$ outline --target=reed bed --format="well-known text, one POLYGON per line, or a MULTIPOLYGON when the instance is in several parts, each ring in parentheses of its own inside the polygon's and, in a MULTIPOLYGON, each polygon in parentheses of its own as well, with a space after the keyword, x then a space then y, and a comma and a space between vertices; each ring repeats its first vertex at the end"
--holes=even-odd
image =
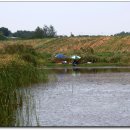
POLYGON ((31 64, 21 65, 17 65, 17 63, 13 63, 5 66, 1 66, 0 71, 0 108, 0 126, 14 126, 16 121, 15 113, 18 108, 21 107, 22 107, 23 99, 24 94, 19 91, 19 88, 25 86, 30 86, 33 84, 47 81, 47 76, 45 72, 45 71, 38 69, 32 65, 31 64))

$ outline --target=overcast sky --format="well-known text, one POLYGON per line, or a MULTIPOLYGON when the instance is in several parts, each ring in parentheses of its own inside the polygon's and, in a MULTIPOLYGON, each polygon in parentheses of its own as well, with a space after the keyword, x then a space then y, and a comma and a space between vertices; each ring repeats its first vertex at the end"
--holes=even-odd
POLYGON ((58 34, 66 35, 70 35, 71 32, 76 35, 82 34, 91 35, 103 34, 108 35, 116 33, 123 31, 130 32, 130 2, 0 2, 0 27, 4 26, 5 27, 9 28, 12 32, 19 30, 33 30, 38 26, 43 27, 45 24, 48 25, 52 24, 55 28, 56 29, 58 34))

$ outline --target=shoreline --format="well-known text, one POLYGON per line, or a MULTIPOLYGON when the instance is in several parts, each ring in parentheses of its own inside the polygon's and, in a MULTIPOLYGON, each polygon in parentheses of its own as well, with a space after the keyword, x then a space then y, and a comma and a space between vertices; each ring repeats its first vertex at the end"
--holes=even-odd
POLYGON ((79 65, 75 66, 69 65, 61 65, 63 64, 59 65, 55 64, 57 65, 45 66, 40 69, 44 68, 45 69, 109 69, 120 68, 124 69, 123 68, 125 69, 126 68, 130 69, 130 65, 107 65, 109 64, 105 65, 99 65, 101 66, 98 65, 97 67, 97 64, 89 65, 79 65))

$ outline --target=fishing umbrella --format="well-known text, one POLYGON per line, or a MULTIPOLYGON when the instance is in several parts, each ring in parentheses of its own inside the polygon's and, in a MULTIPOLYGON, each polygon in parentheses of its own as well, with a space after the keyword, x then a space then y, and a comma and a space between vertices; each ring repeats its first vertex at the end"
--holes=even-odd
POLYGON ((74 56, 71 56, 71 58, 77 60, 75 59, 80 59, 81 57, 76 55, 72 55, 74 56))
POLYGON ((59 59, 63 59, 67 57, 66 56, 62 54, 57 54, 55 57, 59 59))

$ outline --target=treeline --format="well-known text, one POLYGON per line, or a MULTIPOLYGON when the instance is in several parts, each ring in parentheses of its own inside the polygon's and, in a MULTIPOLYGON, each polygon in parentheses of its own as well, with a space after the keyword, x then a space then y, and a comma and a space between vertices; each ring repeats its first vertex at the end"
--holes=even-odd
MULTIPOLYGON (((60 35, 58 36, 56 31, 54 27, 55 26, 49 25, 51 26, 44 25, 44 27, 43 28, 39 27, 37 27, 34 31, 20 30, 15 31, 17 32, 12 33, 8 28, 2 27, 0 29, 0 40, 4 40, 10 38, 15 38, 28 39, 47 38, 62 37, 67 37, 69 36, 64 35, 60 35)), ((72 32, 69 37, 95 37, 102 36, 107 36, 105 35, 79 35, 75 36, 72 32)), ((123 31, 121 32, 110 36, 129 36, 130 34, 130 32, 125 32, 123 31)))
POLYGON ((129 36, 130 34, 130 32, 126 32, 122 31, 122 32, 116 34, 113 36, 129 36))
MULTIPOLYGON (((110 35, 113 36, 130 36, 130 32, 128 32, 122 31, 122 32, 114 34, 115 35, 110 35)), ((108 36, 106 35, 78 35, 78 37, 93 37, 104 36, 108 36)), ((74 36, 73 34, 72 36, 74 36)))
MULTIPOLYGON (((122 31, 122 32, 114 34, 115 35, 110 35, 113 36, 130 36, 130 32, 128 32, 122 31)), ((96 37, 105 36, 109 36, 107 35, 78 35, 75 37, 96 37)), ((74 37, 76 36, 72 33, 71 32, 70 37, 74 37)))
POLYGON ((0 40, 3 40, 9 38, 16 38, 29 39, 44 38, 53 38, 57 36, 56 30, 55 30, 54 26, 50 25, 50 26, 45 25, 43 28, 38 27, 33 31, 19 30, 13 33, 7 28, 3 27, 0 28, 0 40))

